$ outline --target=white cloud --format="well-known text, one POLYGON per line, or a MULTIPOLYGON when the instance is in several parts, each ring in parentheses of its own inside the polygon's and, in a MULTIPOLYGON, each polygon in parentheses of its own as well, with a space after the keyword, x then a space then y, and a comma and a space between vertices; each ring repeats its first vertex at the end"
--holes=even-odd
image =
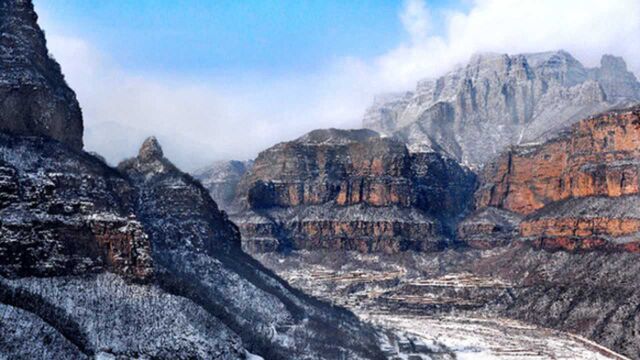
POLYGON ((288 140, 312 129, 326 127, 357 127, 361 116, 375 93, 411 89, 420 78, 437 76, 465 61, 475 52, 486 51, 513 53, 565 49, 589 66, 596 65, 604 52, 623 56, 636 74, 640 73, 640 0, 478 0, 471 2, 468 12, 431 11, 423 0, 407 0, 398 16, 408 34, 408 40, 374 59, 342 58, 315 73, 272 77, 267 74, 205 79, 181 78, 175 75, 152 76, 127 73, 105 55, 82 39, 47 31, 50 50, 61 64, 70 84, 76 91, 84 111, 87 149, 97 150, 112 161, 134 152, 144 136, 154 134, 158 136, 168 156, 187 169, 201 165, 212 159, 253 157, 259 151, 279 141, 288 140), (431 34, 435 16, 443 17, 446 28, 437 35, 431 34))
POLYGON ((429 33, 431 22, 431 16, 425 2, 421 0, 407 0, 400 15, 401 21, 405 29, 411 37, 413 43, 418 43, 425 40, 429 33))

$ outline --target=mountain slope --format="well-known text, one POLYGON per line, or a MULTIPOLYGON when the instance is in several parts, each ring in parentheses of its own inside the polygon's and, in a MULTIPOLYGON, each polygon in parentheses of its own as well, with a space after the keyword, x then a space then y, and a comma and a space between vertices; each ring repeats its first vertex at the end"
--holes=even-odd
POLYGON ((98 157, 82 152, 82 119, 72 91, 65 86, 58 65, 46 56, 44 36, 38 27, 32 3, 27 0, 0 0, 2 35, 2 59, 0 95, 5 84, 9 90, 0 112, 4 132, 0 133, 0 310, 4 314, 0 326, 0 358, 80 358, 237 359, 256 358, 255 352, 269 359, 321 359, 328 358, 383 359, 376 330, 362 323, 348 311, 317 301, 289 288, 287 284, 240 250, 239 232, 199 183, 166 160, 155 138, 146 141, 137 157, 121 164, 119 171, 108 166, 98 157))
POLYGON ((167 270, 159 274, 160 281, 167 290, 195 299, 206 309, 224 319, 225 323, 243 338, 247 347, 269 358, 288 358, 294 354, 298 358, 316 358, 345 356, 349 358, 376 358, 376 340, 372 331, 362 325, 348 313, 325 306, 291 290, 286 284, 241 250, 239 231, 218 208, 202 185, 188 175, 181 172, 165 158, 155 138, 149 138, 144 143, 138 156, 120 164, 119 169, 128 175, 137 188, 139 194, 137 212, 151 237, 155 261, 167 270))

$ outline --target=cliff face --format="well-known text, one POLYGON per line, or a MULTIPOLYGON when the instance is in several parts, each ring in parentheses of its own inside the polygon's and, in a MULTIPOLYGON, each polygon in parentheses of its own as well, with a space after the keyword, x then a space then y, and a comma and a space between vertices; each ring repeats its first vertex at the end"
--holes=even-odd
POLYGON ((471 172, 436 153, 410 153, 403 143, 389 138, 382 138, 375 132, 368 130, 340 130, 330 129, 314 131, 294 141, 279 144, 261 153, 255 161, 253 168, 244 175, 238 186, 237 201, 244 210, 233 215, 233 220, 240 226, 246 249, 252 251, 294 248, 372 251, 396 252, 410 249, 421 250, 435 250, 442 246, 450 224, 447 220, 452 219, 465 211, 475 185, 475 177, 471 172))
POLYGON ((72 151, 65 146, 44 138, 18 138, 0 135, 0 192, 0 273, 5 276, 58 276, 101 271, 107 269, 128 277, 144 280, 152 276, 153 270, 149 240, 133 211, 134 189, 119 174, 94 157, 72 151))
POLYGON ((520 232, 523 237, 533 241, 546 248, 588 249, 604 247, 611 248, 635 249, 639 215, 633 205, 637 203, 640 188, 638 166, 640 159, 640 108, 636 107, 627 110, 615 111, 581 121, 562 134, 545 144, 514 147, 485 169, 481 186, 476 195, 477 208, 493 207, 525 216, 520 226, 520 232))
POLYGON ((0 75, 0 130, 22 135, 46 136, 62 142, 77 150, 82 149, 83 144, 82 139, 83 127, 81 111, 74 92, 68 87, 57 63, 49 56, 44 35, 37 23, 37 16, 34 11, 31 1, 23 0, 1 0, 0 5, 0 75))
POLYGON ((479 168, 510 145, 548 138, 559 130, 584 117, 624 104, 629 104, 640 100, 640 84, 621 58, 605 55, 599 68, 586 68, 569 54, 563 51, 554 52, 514 55, 483 54, 474 56, 467 65, 438 78, 420 81, 413 92, 390 95, 377 99, 364 116, 363 126, 397 137, 416 149, 430 148, 443 151, 463 163, 479 168))

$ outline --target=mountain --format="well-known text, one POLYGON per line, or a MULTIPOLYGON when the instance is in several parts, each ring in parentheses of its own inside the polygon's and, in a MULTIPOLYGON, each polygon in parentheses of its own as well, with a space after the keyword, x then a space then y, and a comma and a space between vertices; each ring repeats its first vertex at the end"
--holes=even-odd
POLYGON ((386 359, 380 348, 382 330, 363 323, 350 312, 313 299, 296 290, 240 250, 240 233, 198 182, 168 161, 155 137, 146 140, 136 157, 122 162, 117 169, 109 167, 101 158, 82 151, 81 129, 82 117, 72 92, 63 84, 61 71, 50 58, 38 58, 47 51, 30 0, 1 0, 2 63, 15 65, 0 68, 0 79, 14 79, 3 106, 20 103, 19 107, 0 108, 3 130, 0 136, 0 313, 0 358, 59 358, 254 359, 323 359, 327 358, 386 359), (25 49, 38 49, 44 52, 24 55, 25 49), (69 130, 63 138, 58 138, 60 128, 69 130), (12 111, 30 109, 28 113, 12 111))
POLYGON ((232 220, 241 228, 244 248, 250 252, 295 249, 358 250, 364 252, 397 252, 411 249, 423 251, 439 249, 445 245, 452 221, 463 214, 475 188, 475 175, 455 162, 436 153, 410 153, 404 144, 392 138, 385 138, 370 130, 346 130, 329 129, 313 131, 295 140, 278 144, 260 153, 253 165, 242 177, 237 186, 235 204, 240 210, 232 214, 232 220))
POLYGON ((602 57, 601 66, 597 68, 587 68, 565 51, 513 55, 499 54, 481 54, 473 56, 468 64, 436 79, 428 79, 419 81, 415 91, 378 97, 367 111, 363 120, 363 126, 400 139, 410 145, 412 149, 431 149, 444 152, 461 162, 475 168, 479 168, 512 144, 543 141, 556 132, 583 118, 606 110, 640 101, 640 84, 632 73, 628 71, 622 58, 606 55, 602 57))
MULTIPOLYGON (((599 354, 576 355, 582 345, 566 345, 577 352, 567 358, 625 358, 599 346, 604 346, 632 359, 640 358, 640 293, 637 288, 640 277, 638 194, 640 187, 638 171, 640 136, 640 107, 612 110, 577 122, 542 143, 513 146, 487 165, 479 175, 473 212, 463 213, 454 240, 439 250, 365 253, 325 247, 307 247, 286 252, 264 252, 254 254, 257 259, 301 290, 348 307, 360 316, 385 326, 395 326, 417 337, 408 347, 430 339, 450 348, 460 339, 466 346, 471 343, 496 358, 532 357, 557 359, 563 351, 557 345, 572 338, 599 354), (546 329, 536 339, 516 340, 527 329, 546 329), (562 332, 557 339, 551 329, 562 332)), ((330 211, 339 219, 346 219, 338 206, 330 211)), ((296 159, 305 158, 298 149, 296 159)))
POLYGON ((0 130, 22 135, 33 135, 46 136, 65 143, 75 149, 82 149, 83 144, 82 140, 83 126, 81 110, 74 92, 67 85, 61 72, 58 63, 49 56, 44 35, 37 23, 37 16, 30 1, 1 0, 0 5, 0 84, 0 130))
POLYGON ((163 156, 162 150, 156 139, 152 137, 144 142, 137 157, 122 162, 117 169, 127 175, 138 191, 136 212, 149 233, 152 244, 154 262, 163 269, 156 275, 162 287, 173 293, 190 298, 217 317, 242 338, 245 345, 265 357, 286 359, 293 355, 300 358, 322 358, 324 354, 333 354, 329 357, 376 358, 377 341, 372 330, 362 325, 350 314, 317 302, 295 291, 241 250, 239 230, 227 218, 200 183, 178 169, 163 156))

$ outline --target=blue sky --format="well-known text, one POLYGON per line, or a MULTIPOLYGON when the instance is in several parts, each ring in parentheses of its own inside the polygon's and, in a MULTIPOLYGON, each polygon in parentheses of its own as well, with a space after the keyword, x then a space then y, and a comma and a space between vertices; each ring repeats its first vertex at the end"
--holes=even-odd
MULTIPOLYGON (((342 1, 334 0, 296 1, 258 0, 234 1, 189 1, 155 0, 116 1, 60 0, 35 0, 36 8, 51 22, 51 31, 79 34, 110 55, 125 69, 133 71, 164 71, 196 74, 203 73, 224 73, 242 71, 278 73, 311 71, 328 63, 337 57, 352 56, 367 58, 377 56, 391 49, 407 37, 398 15, 403 5, 402 1, 342 1)), ((461 8, 459 1, 427 1, 432 10, 461 8)), ((442 23, 434 31, 441 31, 442 23)))
POLYGON ((156 134, 169 158, 188 171, 218 159, 248 159, 277 142, 289 140, 317 128, 357 128, 376 94, 412 90, 419 79, 438 76, 464 63, 476 52, 518 53, 566 49, 587 66, 596 66, 604 53, 623 56, 634 72, 640 73, 640 47, 632 39, 640 39, 640 1, 636 0, 341 0, 199 0, 33 0, 51 52, 60 63, 68 83, 75 90, 84 113, 85 149, 98 152, 113 163, 134 154, 145 137, 156 134))

